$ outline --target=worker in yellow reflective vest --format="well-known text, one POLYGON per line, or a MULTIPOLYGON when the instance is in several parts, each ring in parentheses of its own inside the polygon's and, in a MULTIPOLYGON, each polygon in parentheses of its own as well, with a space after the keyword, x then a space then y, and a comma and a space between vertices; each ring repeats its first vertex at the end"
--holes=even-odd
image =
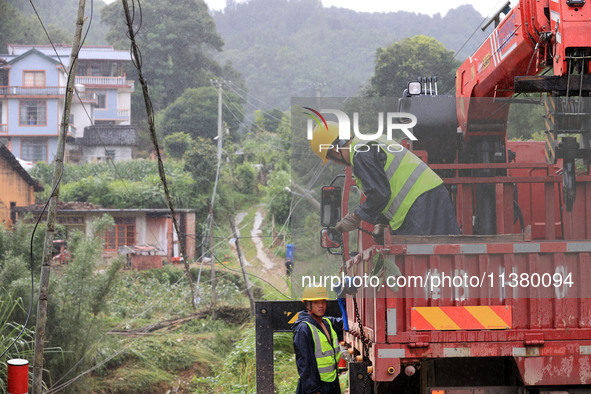
POLYGON ((293 326, 294 337, 293 341, 299 378, 296 394, 313 393, 332 394, 341 393, 338 376, 338 363, 340 356, 340 348, 339 344, 343 336, 343 323, 341 318, 325 317, 328 295, 326 287, 306 287, 303 292, 302 300, 306 307, 305 311, 300 312, 296 321, 293 326))
POLYGON ((374 240, 379 243, 383 242, 383 231, 388 224, 393 234, 400 235, 447 235, 460 233, 454 209, 447 191, 440 177, 419 158, 411 152, 394 141, 372 140, 368 141, 355 138, 348 140, 340 140, 338 123, 327 122, 327 126, 321 124, 314 129, 310 144, 314 153, 323 160, 323 164, 329 161, 351 167, 358 186, 363 192, 366 198, 360 206, 345 216, 336 226, 337 231, 346 232, 356 229, 362 219, 374 225, 374 240))

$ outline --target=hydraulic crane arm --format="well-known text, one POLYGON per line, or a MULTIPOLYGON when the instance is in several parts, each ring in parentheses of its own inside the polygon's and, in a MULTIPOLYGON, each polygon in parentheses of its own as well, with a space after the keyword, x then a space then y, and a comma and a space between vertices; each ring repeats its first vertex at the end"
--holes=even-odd
POLYGON ((509 11, 495 29, 474 54, 467 59, 457 70, 456 79, 457 117, 465 143, 478 146, 483 143, 504 146, 506 141, 506 125, 509 109, 508 104, 496 99, 511 96, 516 93, 534 92, 547 93, 550 98, 546 99, 547 137, 546 157, 549 164, 554 164, 559 157, 564 160, 565 176, 564 191, 567 210, 571 210, 574 199, 574 159, 581 158, 589 165, 591 132, 589 97, 591 90, 590 62, 591 58, 591 3, 587 0, 520 0, 519 4, 509 11), (568 136, 558 139, 566 134, 575 134, 577 137, 568 136))

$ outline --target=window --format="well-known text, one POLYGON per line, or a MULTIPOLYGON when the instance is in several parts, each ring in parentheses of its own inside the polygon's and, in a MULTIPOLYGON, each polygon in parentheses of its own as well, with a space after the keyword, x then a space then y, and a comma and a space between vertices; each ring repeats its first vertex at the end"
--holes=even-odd
POLYGON ((116 152, 114 149, 106 149, 105 152, 105 157, 108 158, 113 161, 115 160, 116 152))
POLYGON ((27 125, 44 126, 46 125, 46 101, 42 100, 25 100, 20 102, 20 125, 23 126, 27 125))
POLYGON ((83 216, 57 216, 56 221, 60 224, 65 226, 66 234, 66 239, 69 239, 74 230, 79 231, 84 234, 85 232, 85 221, 83 216))
POLYGON ((25 86, 32 87, 30 86, 39 87, 44 87, 45 85, 45 72, 43 71, 24 71, 23 84, 25 86))
POLYGON ((6 69, 0 69, 0 86, 7 86, 9 85, 8 70, 6 69))
POLYGON ((97 98, 97 103, 96 108, 99 109, 106 109, 107 107, 106 103, 107 99, 106 92, 96 92, 97 98))
POLYGON ((47 161, 47 142, 45 138, 23 138, 21 144, 21 159, 28 161, 36 162, 41 161, 47 161))
POLYGON ((105 250, 118 250, 118 248, 127 245, 135 245, 135 218, 115 218, 115 225, 110 231, 106 231, 106 241, 105 250))
POLYGON ((10 219, 13 224, 16 224, 16 212, 15 210, 16 206, 16 202, 10 202, 10 219))
POLYGON ((94 63, 89 66, 90 70, 90 75, 93 76, 110 76, 111 66, 112 65, 108 62, 96 62, 98 63, 94 63))

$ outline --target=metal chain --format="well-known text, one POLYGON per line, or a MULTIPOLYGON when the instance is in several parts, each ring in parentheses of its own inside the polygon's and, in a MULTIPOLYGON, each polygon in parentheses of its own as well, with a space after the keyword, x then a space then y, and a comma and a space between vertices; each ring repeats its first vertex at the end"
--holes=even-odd
POLYGON ((369 349, 366 338, 365 338, 363 326, 359 311, 358 306, 355 295, 352 296, 354 305, 356 319, 359 325, 360 335, 364 350, 364 360, 368 360, 369 358, 369 349))
MULTIPOLYGON (((355 295, 352 296, 354 304, 355 315, 359 325, 360 331, 361 340, 363 345, 364 351, 364 361, 369 360, 369 348, 365 337, 361 318, 360 317, 358 306, 355 295)), ((363 384, 362 394, 366 394, 366 388, 369 378, 369 373, 366 373, 363 384)))
MULTIPOLYGON (((354 305, 355 318, 359 325, 361 339, 363 344, 364 350, 364 359, 369 359, 369 352, 364 333, 363 326, 358 307, 355 294, 352 294, 353 301, 354 305)), ((345 274, 346 266, 346 260, 344 250, 344 243, 341 237, 341 248, 343 264, 342 266, 342 270, 345 274)))
POLYGON ((362 228, 360 227, 359 227, 356 229, 371 236, 373 236, 373 232, 362 228))
POLYGON ((342 233, 341 232, 339 241, 340 243, 340 247, 342 259, 342 265, 341 270, 345 275, 346 273, 346 261, 343 236, 342 237, 342 233))
MULTIPOLYGON (((363 346, 364 356, 364 361, 369 360, 369 348, 365 336, 362 321, 360 315, 355 293, 352 296, 354 307, 355 318, 358 323, 360 332, 360 338, 363 346)), ((340 242, 340 246, 342 257, 342 272, 346 274, 346 259, 344 250, 344 246, 343 237, 341 237, 340 242)), ((363 385, 362 394, 366 394, 366 389, 369 379, 369 373, 366 373, 364 379, 363 385)), ((372 233, 368 231, 360 228, 358 229, 370 234, 372 233)))

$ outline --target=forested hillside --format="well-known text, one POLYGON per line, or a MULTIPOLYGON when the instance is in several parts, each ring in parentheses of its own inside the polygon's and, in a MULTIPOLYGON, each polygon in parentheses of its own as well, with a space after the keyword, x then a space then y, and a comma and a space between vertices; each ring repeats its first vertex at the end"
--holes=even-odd
MULTIPOLYGON (((78 7, 78 0, 47 0, 31 2, 20 0, 5 0, 24 17, 28 17, 39 33, 36 38, 43 41, 31 42, 27 43, 45 44, 49 44, 47 37, 42 32, 35 13, 38 14, 48 30, 52 41, 57 44, 71 44, 72 38, 75 28, 75 23, 78 7), (57 35, 57 30, 61 30, 63 32, 57 35)), ((85 15, 90 19, 92 15, 92 23, 86 38, 86 43, 98 45, 105 44, 105 35, 108 27, 102 23, 100 19, 100 12, 106 4, 101 0, 94 0, 87 2, 85 9, 85 15)), ((9 42, 12 44, 23 44, 23 42, 9 42)))
MULTIPOLYGON (((288 108, 291 97, 312 96, 350 96, 358 94, 373 74, 376 50, 408 37, 423 35, 433 37, 450 50, 457 52, 456 59, 462 60, 475 49, 486 36, 479 28, 484 18, 471 6, 467 5, 451 10, 445 15, 436 14, 432 16, 407 12, 381 13, 363 13, 336 7, 324 8, 320 0, 251 0, 244 3, 228 1, 224 11, 212 11, 216 27, 224 42, 222 50, 216 57, 220 65, 229 62, 242 75, 249 93, 270 107, 288 108)), ((78 0, 47 0, 36 5, 38 13, 49 27, 73 30, 74 24, 66 24, 65 20, 74 20, 78 0)), ((109 44, 102 14, 104 3, 98 0, 94 2, 94 15, 87 42, 93 44, 109 44)), ((11 4, 24 17, 31 18, 35 13, 29 3, 16 0, 0 0, 11 4)), ((40 33, 34 35, 46 45, 46 38, 40 33)), ((61 33, 56 42, 64 41, 66 36, 61 33)), ((86 14, 90 17, 90 3, 86 14)))
POLYGON ((320 0, 252 0, 246 3, 229 2, 224 10, 213 14, 218 31, 225 41, 224 50, 219 56, 222 63, 228 60, 241 73, 251 93, 265 102, 287 108, 291 97, 320 95, 325 96, 355 96, 373 74, 376 49, 410 37, 420 35, 432 36, 452 51, 460 51, 456 58, 462 60, 481 42, 485 35, 479 28, 483 20, 482 16, 470 6, 462 6, 450 11, 444 16, 437 14, 433 16, 405 12, 385 13, 361 13, 337 7, 324 8, 320 0))

